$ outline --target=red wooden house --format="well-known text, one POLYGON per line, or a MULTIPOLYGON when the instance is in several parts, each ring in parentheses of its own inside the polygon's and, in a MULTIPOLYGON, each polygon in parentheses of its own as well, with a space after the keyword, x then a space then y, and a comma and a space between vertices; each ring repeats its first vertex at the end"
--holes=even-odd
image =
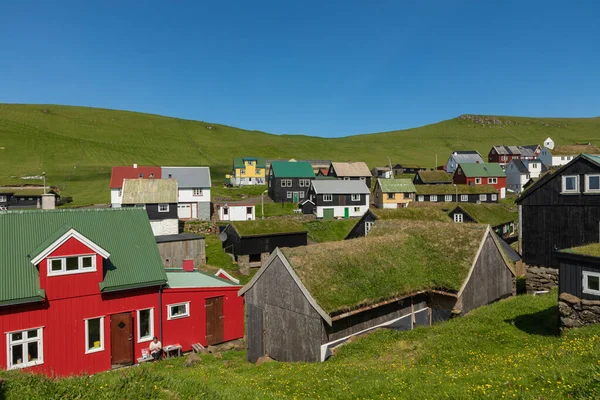
POLYGON ((453 184, 465 184, 473 186, 478 185, 490 185, 497 189, 501 199, 506 197, 506 174, 499 164, 493 163, 473 163, 471 164, 460 164, 457 168, 453 175, 453 184))
POLYGON ((537 158, 541 151, 540 145, 514 146, 506 146, 503 145, 499 146, 493 146, 488 154, 488 163, 499 163, 501 166, 506 167, 512 159, 523 160, 532 160, 537 158))
POLYGON ((118 366, 134 364, 155 335, 165 344, 180 344, 183 351, 189 350, 192 343, 217 343, 208 335, 213 331, 221 341, 243 337, 243 302, 234 295, 239 286, 198 272, 182 272, 170 282, 164 269, 146 213, 142 208, 122 209, 67 210, 0 213, 0 331, 6 335, 4 345, 0 345, 0 369, 27 369, 52 375, 92 374, 118 366), (183 287, 177 283, 183 279, 190 283, 183 287), (207 321, 223 321, 212 325, 207 329, 207 321), (216 304, 215 311, 210 311, 210 304, 216 304), (186 321, 185 330, 180 326, 186 321))

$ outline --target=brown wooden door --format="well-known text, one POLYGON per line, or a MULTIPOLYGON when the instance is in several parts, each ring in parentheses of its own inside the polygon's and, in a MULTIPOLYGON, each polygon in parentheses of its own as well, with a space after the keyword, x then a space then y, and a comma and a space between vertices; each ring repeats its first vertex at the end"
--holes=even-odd
POLYGON ((223 297, 212 298, 206 299, 206 337, 207 345, 213 345, 221 343, 224 341, 224 326, 223 303, 223 297))
POLYGON ((131 313, 123 313, 119 314, 111 315, 111 322, 110 326, 111 332, 111 353, 112 365, 128 365, 133 364, 133 321, 131 313))

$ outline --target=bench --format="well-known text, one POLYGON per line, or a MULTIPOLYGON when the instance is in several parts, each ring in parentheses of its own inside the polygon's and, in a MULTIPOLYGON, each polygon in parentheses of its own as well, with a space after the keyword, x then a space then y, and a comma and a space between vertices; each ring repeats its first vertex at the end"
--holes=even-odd
POLYGON ((173 345, 168 345, 163 347, 162 349, 165 355, 165 358, 170 358, 171 356, 171 352, 177 352, 177 356, 181 356, 181 352, 182 346, 179 344, 171 344, 173 345))

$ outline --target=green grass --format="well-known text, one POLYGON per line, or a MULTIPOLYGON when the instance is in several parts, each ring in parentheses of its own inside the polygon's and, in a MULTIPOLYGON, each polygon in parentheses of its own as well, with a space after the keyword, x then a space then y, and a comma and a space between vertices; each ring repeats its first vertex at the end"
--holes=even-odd
MULTIPOLYGON (((270 217, 283 216, 294 215, 293 210, 297 208, 297 205, 293 203, 278 203, 270 202, 264 204, 265 218, 270 217)), ((262 212, 260 208, 260 204, 257 204, 256 209, 256 215, 258 219, 262 212)))
POLYGON ((371 167, 386 164, 388 155, 393 154, 392 163, 422 164, 428 167, 434 167, 436 152, 439 164, 443 164, 452 149, 474 149, 486 155, 492 145, 501 143, 518 145, 540 143, 550 135, 558 145, 579 142, 591 142, 599 144, 600 118, 579 119, 499 117, 503 124, 483 124, 470 119, 454 119, 414 129, 333 139, 296 135, 274 135, 205 122, 185 120, 147 114, 102 109, 48 105, 25 105, 3 104, 0 109, 0 184, 36 183, 18 178, 47 172, 48 184, 59 186, 63 196, 73 196, 73 205, 108 203, 110 199, 108 185, 111 167, 115 165, 210 165, 213 181, 217 187, 224 181, 224 175, 230 172, 233 157, 246 154, 251 148, 253 156, 282 159, 321 159, 365 161, 371 167))
POLYGON ((306 232, 306 228, 297 220, 285 218, 279 218, 275 219, 271 219, 248 221, 239 221, 231 222, 240 236, 260 235, 265 234, 283 233, 302 232, 306 232))
MULTIPOLYGON (((511 211, 502 204, 495 204, 485 203, 479 204, 469 203, 457 204, 462 209, 479 223, 492 225, 492 227, 518 220, 518 212, 511 211)), ((454 207, 450 208, 454 210, 454 207)))
POLYGON ((308 231, 308 239, 314 242, 322 243, 327 242, 344 240, 345 238, 358 221, 358 219, 347 219, 343 220, 332 220, 328 221, 320 220, 308 222, 305 222, 304 225, 308 231))
POLYGON ((565 252, 591 256, 596 257, 600 257, 600 243, 593 243, 587 245, 575 247, 567 250, 562 250, 565 252))
POLYGON ((251 277, 241 274, 237 265, 233 261, 231 256, 223 251, 222 243, 217 234, 210 234, 205 236, 206 250, 207 264, 209 268, 212 267, 215 271, 221 268, 229 273, 236 278, 240 280, 240 284, 244 285, 249 281, 251 277))
POLYGON ((475 310, 470 315, 428 327, 406 332, 380 330, 342 346, 330 360, 324 363, 266 363, 258 367, 245 361, 245 351, 226 352, 221 359, 208 354, 201 356, 202 362, 192 367, 184 367, 182 358, 84 377, 50 379, 21 372, 1 372, 0 376, 7 379, 4 391, 0 390, 0 398, 12 399, 122 399, 282 399, 287 398, 310 399, 352 399, 361 398, 384 399, 502 399, 564 399, 600 397, 600 325, 571 331, 561 337, 556 335, 557 292, 543 296, 520 296, 475 310))
MULTIPOLYGON (((266 185, 252 185, 237 187, 226 187, 221 184, 215 184, 211 190, 211 199, 215 202, 219 203, 229 201, 240 201, 252 197, 260 197, 263 192, 268 189, 266 185)), ((263 198, 268 199, 268 194, 265 193, 263 198)), ((260 204, 259 202, 256 207, 259 208, 260 204)))
POLYGON ((442 206, 447 207, 447 205, 443 203, 435 203, 429 204, 426 203, 423 205, 416 206, 412 203, 408 208, 385 209, 373 208, 372 211, 379 221, 380 220, 401 219, 448 222, 449 220, 447 213, 442 210, 442 206))

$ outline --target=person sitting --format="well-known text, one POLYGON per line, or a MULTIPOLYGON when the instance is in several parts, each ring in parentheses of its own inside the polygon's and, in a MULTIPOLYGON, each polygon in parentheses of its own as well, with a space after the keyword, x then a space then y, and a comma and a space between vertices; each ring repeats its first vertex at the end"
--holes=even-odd
POLYGON ((162 353, 163 353, 162 349, 162 345, 160 341, 158 340, 156 336, 154 336, 152 341, 149 346, 149 349, 151 353, 151 355, 155 361, 160 360, 162 357, 162 353))

